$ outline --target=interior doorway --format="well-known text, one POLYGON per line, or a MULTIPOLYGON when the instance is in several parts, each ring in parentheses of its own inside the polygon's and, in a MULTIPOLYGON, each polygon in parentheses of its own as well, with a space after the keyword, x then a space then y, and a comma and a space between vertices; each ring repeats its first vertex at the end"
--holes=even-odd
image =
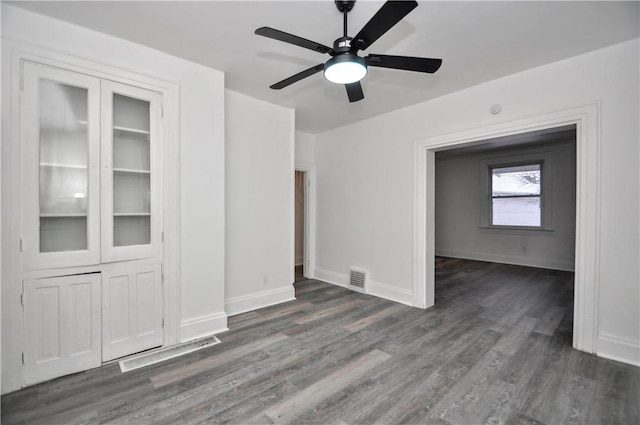
POLYGON ((600 202, 600 175, 599 164, 601 145, 599 130, 599 103, 585 105, 488 125, 483 127, 419 139, 414 146, 414 220, 413 305, 420 308, 427 308, 434 305, 435 291, 434 279, 435 265, 435 214, 434 210, 435 194, 435 152, 458 146, 471 145, 487 139, 570 125, 576 125, 576 205, 575 270, 573 337, 573 347, 586 352, 595 353, 598 332, 599 276, 597 265, 600 258, 600 248, 598 243, 600 220, 598 213, 600 202))
POLYGON ((575 266, 576 188, 576 125, 568 125, 484 140, 472 145, 440 150, 435 153, 435 305, 461 302, 481 307, 483 316, 508 328, 514 326, 524 333, 532 332, 557 337, 570 346, 572 339, 573 305, 573 281, 575 266))
POLYGON ((295 282, 304 280, 306 275, 305 264, 305 241, 306 237, 305 233, 306 209, 306 192, 305 188, 307 179, 306 172, 295 170, 295 244, 294 255, 294 270, 295 282))
POLYGON ((435 255, 439 256, 574 272, 575 262, 576 190, 576 125, 570 125, 484 140, 477 144, 438 151, 435 157, 435 255))

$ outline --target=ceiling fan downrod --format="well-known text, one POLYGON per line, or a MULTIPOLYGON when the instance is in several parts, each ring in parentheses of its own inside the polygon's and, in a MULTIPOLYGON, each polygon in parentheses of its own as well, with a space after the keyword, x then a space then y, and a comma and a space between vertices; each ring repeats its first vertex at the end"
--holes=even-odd
POLYGON ((343 53, 351 49, 350 42, 353 38, 348 37, 348 14, 353 8, 355 4, 355 0, 335 0, 336 6, 339 12, 343 13, 343 37, 337 39, 334 43, 334 51, 338 53, 343 53))

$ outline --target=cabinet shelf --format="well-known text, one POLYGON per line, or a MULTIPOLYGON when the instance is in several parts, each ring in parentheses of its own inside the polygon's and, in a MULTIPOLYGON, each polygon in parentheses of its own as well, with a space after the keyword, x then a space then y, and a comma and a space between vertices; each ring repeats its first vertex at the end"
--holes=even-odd
POLYGON ((128 133, 140 134, 145 135, 149 135, 150 131, 149 130, 145 130, 139 129, 120 126, 113 126, 114 131, 118 131, 128 133))
POLYGON ((113 168, 113 172, 115 173, 124 174, 135 174, 148 175, 150 174, 150 170, 129 169, 127 168, 113 168))
POLYGON ((41 167, 56 168, 75 169, 86 170, 88 166, 84 165, 67 164, 61 163, 52 163, 42 162, 39 164, 41 167))
POLYGON ((61 126, 60 125, 44 124, 39 128, 43 131, 55 131, 57 132, 63 129, 68 132, 87 131, 88 122, 85 120, 77 120, 70 123, 66 123, 61 126))
POLYGON ((77 217, 78 218, 87 217, 87 213, 85 212, 79 212, 75 213, 71 212, 73 213, 40 213, 40 218, 73 218, 77 217))
POLYGON ((114 217, 147 217, 151 215, 151 213, 149 212, 136 212, 124 213, 118 212, 120 213, 113 213, 114 217))

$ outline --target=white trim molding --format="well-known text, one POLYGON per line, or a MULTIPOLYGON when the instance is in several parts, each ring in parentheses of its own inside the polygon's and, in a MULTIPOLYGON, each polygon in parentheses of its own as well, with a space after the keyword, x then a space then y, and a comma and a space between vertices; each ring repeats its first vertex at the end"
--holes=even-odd
POLYGON ((410 306, 414 305, 413 304, 412 299, 412 291, 410 290, 403 289, 370 280, 369 283, 369 289, 368 294, 374 296, 410 306))
POLYGON ((335 272, 319 268, 315 268, 314 273, 315 278, 322 281, 346 288, 348 287, 348 275, 335 272))
MULTIPOLYGON (((411 306, 413 306, 412 297, 412 291, 373 281, 369 279, 367 294, 399 303, 411 306)), ((346 288, 348 288, 348 284, 349 278, 348 274, 344 274, 318 268, 316 268, 314 272, 315 278, 322 281, 346 288)))
POLYGON ((636 341, 629 339, 607 334, 602 332, 598 334, 597 349, 597 356, 634 365, 640 367, 640 344, 636 341))
POLYGON ((315 277, 314 273, 315 267, 315 244, 316 234, 315 236, 316 222, 316 165, 300 161, 295 161, 295 170, 300 171, 305 173, 304 210, 304 238, 303 267, 305 277, 310 279, 315 277))
POLYGON ((601 179, 600 152, 601 139, 600 130, 600 102, 595 102, 584 105, 522 118, 458 132, 415 140, 414 148, 414 219, 413 280, 413 306, 427 308, 434 305, 435 286, 434 275, 435 239, 434 235, 435 225, 434 209, 435 201, 435 152, 451 148, 479 144, 488 139, 571 125, 576 125, 576 172, 576 239, 573 346, 580 350, 595 354, 598 325, 598 313, 600 214, 600 183, 601 179))
MULTIPOLYGON (((180 324, 180 337, 179 342, 182 343, 210 336, 224 332, 228 330, 227 325, 227 314, 223 312, 213 314, 189 319, 183 320, 180 324)), ((165 344, 166 347, 172 344, 165 344)))
POLYGON ((492 262, 517 265, 530 267, 534 267, 546 269, 567 271, 574 272, 574 262, 567 261, 539 258, 517 255, 500 255, 474 251, 451 250, 445 249, 437 249, 434 255, 446 257, 466 259, 480 261, 492 262))
POLYGON ((225 301, 225 309, 228 316, 232 316, 270 306, 286 302, 295 300, 295 289, 292 284, 287 286, 242 296, 230 298, 225 301))

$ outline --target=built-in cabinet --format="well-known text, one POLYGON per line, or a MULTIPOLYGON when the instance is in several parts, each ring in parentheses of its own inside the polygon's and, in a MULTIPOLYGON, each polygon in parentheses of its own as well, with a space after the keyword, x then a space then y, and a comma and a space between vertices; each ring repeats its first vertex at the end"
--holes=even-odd
POLYGON ((85 74, 25 61, 22 66, 21 109, 21 175, 22 229, 25 384, 32 383, 97 366, 102 362, 163 345, 162 238, 162 93, 85 74))

